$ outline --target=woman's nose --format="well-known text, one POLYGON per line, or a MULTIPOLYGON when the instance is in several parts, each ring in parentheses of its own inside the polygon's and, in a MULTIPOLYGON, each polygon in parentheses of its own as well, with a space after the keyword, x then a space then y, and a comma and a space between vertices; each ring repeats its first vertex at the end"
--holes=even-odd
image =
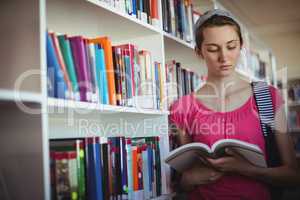
POLYGON ((219 62, 226 62, 227 59, 226 56, 227 58, 226 54, 227 54, 225 49, 221 49, 219 52, 219 62))

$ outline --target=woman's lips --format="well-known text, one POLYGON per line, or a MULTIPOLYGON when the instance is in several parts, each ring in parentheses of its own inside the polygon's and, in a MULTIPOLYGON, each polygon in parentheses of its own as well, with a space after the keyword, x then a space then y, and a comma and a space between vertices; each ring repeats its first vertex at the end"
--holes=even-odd
POLYGON ((221 65, 220 68, 222 70, 227 70, 231 68, 231 65, 221 65))

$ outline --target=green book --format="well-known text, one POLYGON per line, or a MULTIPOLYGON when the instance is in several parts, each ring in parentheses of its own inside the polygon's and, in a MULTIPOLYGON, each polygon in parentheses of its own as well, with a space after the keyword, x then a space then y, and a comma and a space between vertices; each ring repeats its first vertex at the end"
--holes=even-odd
POLYGON ((85 172, 85 159, 84 144, 83 140, 76 140, 77 161, 77 165, 78 181, 78 185, 79 185, 78 189, 78 194, 79 200, 85 200, 86 198, 86 189, 85 172))
POLYGON ((59 43, 63 57, 65 62, 72 86, 72 88, 74 92, 75 98, 76 100, 80 100, 79 89, 75 67, 73 59, 73 57, 69 40, 67 36, 65 35, 59 35, 58 38, 59 43))
POLYGON ((85 170, 85 157, 84 144, 83 140, 77 139, 78 140, 74 140, 54 141, 50 141, 50 148, 52 151, 63 152, 69 152, 76 151, 76 163, 77 171, 76 169, 77 177, 77 181, 78 185, 76 195, 73 191, 73 199, 84 200, 86 199, 86 191, 85 170))

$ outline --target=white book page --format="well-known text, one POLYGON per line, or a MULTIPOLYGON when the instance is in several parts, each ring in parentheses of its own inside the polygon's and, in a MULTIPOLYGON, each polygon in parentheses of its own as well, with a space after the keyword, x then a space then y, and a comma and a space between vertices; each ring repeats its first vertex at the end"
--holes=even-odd
POLYGON ((257 153, 262 154, 264 153, 262 151, 257 145, 246 142, 240 140, 234 139, 223 139, 214 143, 211 148, 213 153, 216 149, 219 149, 226 146, 231 147, 241 147, 247 149, 248 149, 257 153))

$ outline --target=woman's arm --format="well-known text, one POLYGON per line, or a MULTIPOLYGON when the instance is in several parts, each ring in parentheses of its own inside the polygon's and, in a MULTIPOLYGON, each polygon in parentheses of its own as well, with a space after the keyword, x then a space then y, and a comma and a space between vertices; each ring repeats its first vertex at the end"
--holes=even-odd
POLYGON ((297 163, 296 155, 291 137, 288 132, 287 123, 283 106, 276 112, 275 119, 275 136, 282 163, 282 166, 273 168, 262 168, 264 169, 257 168, 253 168, 248 172, 250 176, 259 178, 267 182, 272 183, 278 185, 300 185, 300 171, 299 167, 297 163))
POLYGON ((250 177, 264 181, 275 185, 290 186, 296 185, 300 185, 300 171, 297 162, 292 142, 290 136, 287 131, 287 125, 283 107, 276 112, 275 119, 275 126, 276 134, 275 136, 281 158, 282 162, 282 166, 278 167, 270 168, 263 168, 257 167, 251 164, 239 155, 228 148, 228 153, 232 157, 225 157, 217 159, 207 159, 210 163, 221 171, 226 172, 233 172, 250 177))

